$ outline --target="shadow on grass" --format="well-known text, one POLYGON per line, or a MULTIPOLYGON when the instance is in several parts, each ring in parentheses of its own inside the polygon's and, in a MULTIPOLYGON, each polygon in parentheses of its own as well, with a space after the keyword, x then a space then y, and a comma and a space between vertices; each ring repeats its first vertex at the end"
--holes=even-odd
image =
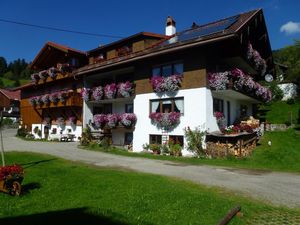
POLYGON ((87 208, 76 208, 74 209, 69 209, 42 213, 23 216, 0 218, 0 224, 11 225, 20 225, 18 224, 27 225, 34 225, 38 224, 49 225, 90 225, 97 225, 101 224, 110 225, 130 225, 127 223, 121 222, 122 216, 116 213, 108 212, 109 215, 95 215, 88 212, 87 208))
POLYGON ((52 158, 52 159, 43 160, 32 162, 21 164, 19 165, 23 166, 24 169, 35 166, 39 164, 48 162, 52 161, 57 160, 56 158, 52 158))
POLYGON ((28 194, 32 191, 30 190, 39 189, 40 189, 41 185, 42 184, 35 182, 31 182, 33 183, 27 183, 29 184, 22 185, 22 193, 20 194, 24 195, 28 194))

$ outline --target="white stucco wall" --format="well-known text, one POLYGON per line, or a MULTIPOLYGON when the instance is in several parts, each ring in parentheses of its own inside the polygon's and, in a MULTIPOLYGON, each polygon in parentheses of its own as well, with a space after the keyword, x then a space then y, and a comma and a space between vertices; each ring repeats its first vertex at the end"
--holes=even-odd
MULTIPOLYGON (((207 97, 206 99, 207 92, 207 88, 198 88, 196 89, 191 89, 179 90, 175 97, 184 97, 184 115, 181 116, 180 120, 180 124, 173 130, 168 133, 168 135, 184 135, 184 128, 189 127, 193 130, 195 127, 202 126, 205 130, 207 126, 212 127, 213 125, 207 123, 207 97)), ((134 112, 137 117, 137 123, 133 135, 133 151, 142 151, 142 145, 149 142, 149 135, 151 134, 162 135, 162 130, 153 125, 149 117, 150 109, 149 110, 150 105, 149 103, 151 99, 161 99, 173 97, 167 95, 159 96, 154 93, 147 94, 137 95, 134 100, 134 112)), ((185 151, 182 152, 185 154, 185 151)))
POLYGON ((279 84, 278 87, 282 90, 284 95, 282 99, 284 101, 289 100, 287 99, 293 98, 297 96, 297 85, 293 83, 285 83, 283 84, 279 84))

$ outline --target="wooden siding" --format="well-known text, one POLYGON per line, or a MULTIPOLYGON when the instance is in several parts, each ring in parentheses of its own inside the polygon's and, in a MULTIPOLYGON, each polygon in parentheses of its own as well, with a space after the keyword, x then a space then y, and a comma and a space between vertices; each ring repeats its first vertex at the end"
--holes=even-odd
POLYGON ((132 51, 135 52, 141 51, 145 49, 145 44, 144 40, 140 40, 142 41, 134 42, 133 44, 132 51))
POLYGON ((116 57, 117 53, 116 55, 116 50, 114 49, 107 52, 107 60, 111 59, 116 57))
POLYGON ((0 108, 5 107, 9 107, 11 104, 10 100, 4 95, 5 94, 0 93, 0 108))
POLYGON ((42 122, 41 113, 42 113, 41 110, 38 110, 32 107, 28 101, 28 99, 23 99, 22 101, 21 99, 21 104, 20 109, 21 117, 23 125, 24 126, 25 126, 29 129, 27 130, 31 130, 31 127, 33 123, 40 123, 42 122))

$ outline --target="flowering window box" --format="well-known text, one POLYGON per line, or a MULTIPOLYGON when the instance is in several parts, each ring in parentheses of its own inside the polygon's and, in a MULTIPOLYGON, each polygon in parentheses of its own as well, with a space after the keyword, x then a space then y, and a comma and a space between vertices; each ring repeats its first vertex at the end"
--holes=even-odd
POLYGON ((104 94, 105 98, 109 99, 113 99, 115 97, 117 89, 117 85, 114 83, 110 83, 112 84, 107 84, 104 88, 104 94))
POLYGON ((46 70, 42 70, 44 71, 41 71, 37 74, 39 74, 39 78, 44 81, 46 81, 46 80, 48 76, 48 71, 46 70))
POLYGON ((100 101, 103 97, 104 93, 103 88, 102 86, 97 86, 99 87, 95 87, 92 92, 92 96, 95 101, 100 101))
POLYGON ((182 76, 180 75, 170 75, 172 76, 165 77, 155 76, 157 77, 152 77, 150 81, 154 91, 157 93, 168 92, 174 92, 179 90, 181 84, 182 78, 182 76))
POLYGON ((124 114, 120 115, 120 124, 127 128, 133 127, 135 124, 137 120, 137 118, 135 114, 133 113, 122 113, 124 114))
POLYGON ((61 103, 65 104, 67 99, 68 99, 69 96, 67 91, 59 91, 61 92, 57 92, 57 96, 60 102, 63 102, 61 103))
POLYGON ((52 103, 57 104, 59 101, 58 94, 56 93, 51 93, 53 94, 49 95, 49 98, 52 103))
POLYGON ((96 128, 100 128, 102 129, 105 125, 107 122, 107 116, 104 114, 97 114, 93 116, 94 126, 95 124, 96 128))
POLYGON ((87 102, 88 101, 90 100, 91 90, 90 88, 82 88, 81 91, 81 93, 80 93, 83 100, 87 102))
POLYGON ((168 129, 166 130, 171 129, 177 126, 180 122, 180 115, 182 115, 178 112, 172 112, 170 113, 151 113, 149 117, 154 125, 155 125, 159 128, 168 129))
POLYGON ((117 86, 117 91, 118 89, 117 93, 118 97, 122 97, 127 98, 131 96, 133 92, 134 88, 133 90, 133 83, 132 83, 128 81, 127 81, 123 83, 119 83, 117 86))

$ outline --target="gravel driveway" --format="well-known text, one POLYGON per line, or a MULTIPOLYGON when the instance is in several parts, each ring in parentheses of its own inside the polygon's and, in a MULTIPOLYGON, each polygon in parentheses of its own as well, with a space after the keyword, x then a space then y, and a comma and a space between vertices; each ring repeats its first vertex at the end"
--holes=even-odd
POLYGON ((3 131, 5 151, 24 151, 42 153, 48 154, 74 161, 78 161, 99 166, 123 168, 141 172, 156 174, 178 178, 209 186, 214 186, 223 187, 241 194, 265 201, 277 205, 282 205, 290 207, 300 207, 300 175, 287 173, 258 171, 241 169, 237 169, 200 165, 189 165, 166 161, 154 160, 141 158, 120 156, 106 153, 83 150, 77 148, 78 143, 72 142, 65 143, 49 142, 37 142, 25 141, 15 138, 16 130, 8 129, 3 131))

